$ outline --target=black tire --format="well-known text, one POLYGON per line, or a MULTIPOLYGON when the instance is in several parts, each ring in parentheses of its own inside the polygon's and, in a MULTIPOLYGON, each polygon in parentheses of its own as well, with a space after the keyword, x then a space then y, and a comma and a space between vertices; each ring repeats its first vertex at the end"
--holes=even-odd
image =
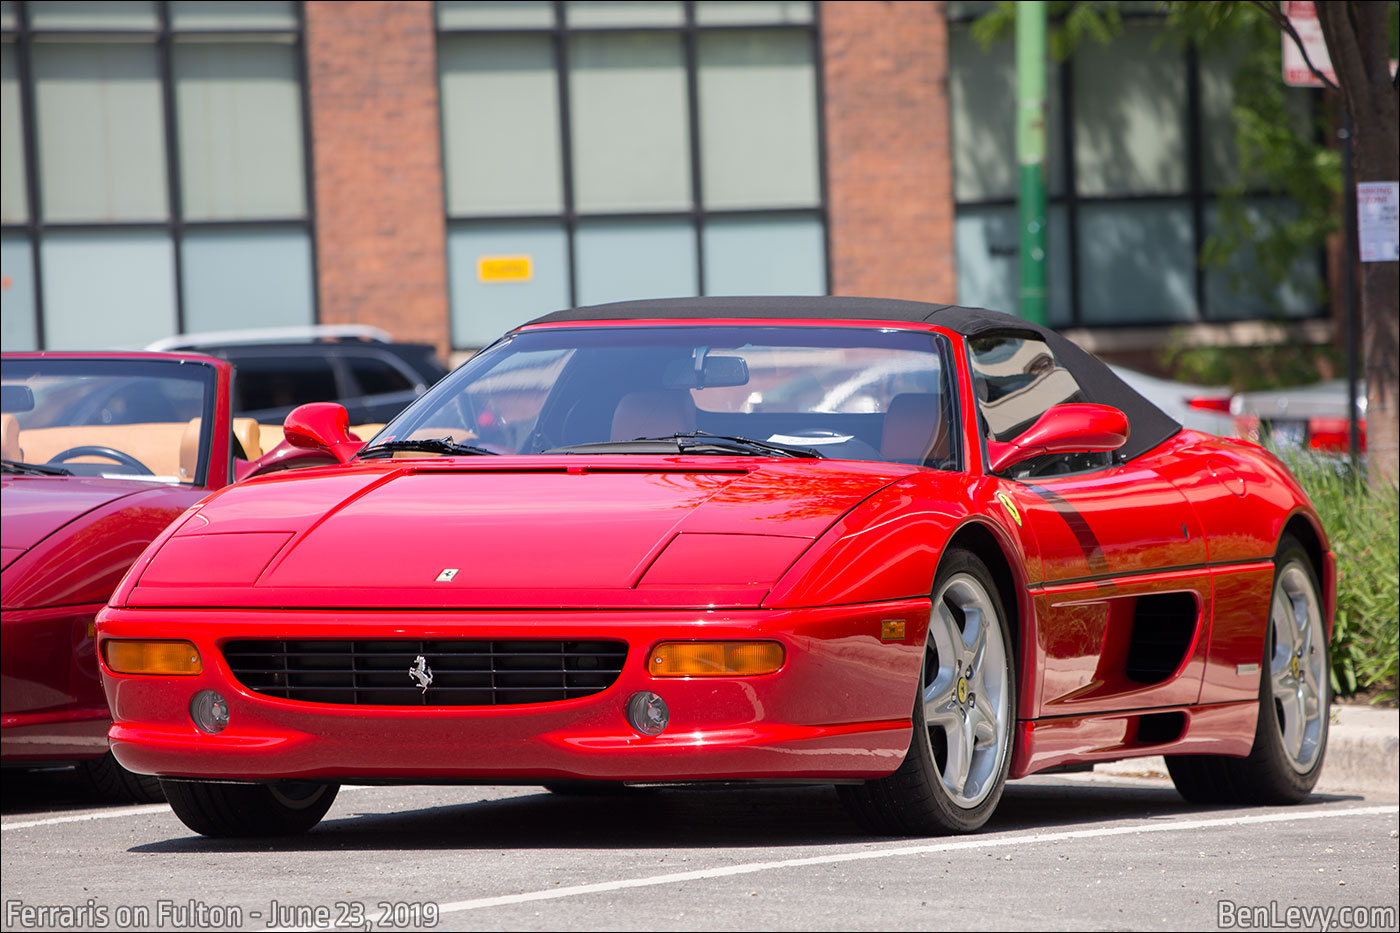
POLYGON ((161 783, 173 811, 188 828, 203 835, 218 838, 277 837, 303 834, 320 822, 338 793, 339 785, 289 781, 272 784, 240 784, 163 779, 161 783))
POLYGON ((1014 746, 1017 687, 1014 644, 996 585, 984 562, 969 552, 954 549, 946 555, 933 585, 933 609, 922 674, 913 709, 913 733, 910 748, 901 766, 891 775, 859 784, 837 786, 841 799, 862 826, 873 833, 892 835, 937 835, 980 830, 994 812, 1004 789, 1014 746), (965 768, 959 755, 954 774, 945 781, 944 772, 956 753, 954 741, 967 757, 965 768), (982 649, 972 678, 966 677, 962 657, 977 658, 979 644, 982 649), (993 743, 978 746, 988 730, 993 743), (931 726, 929 708, 935 712, 931 726))
POLYGON ((1252 748, 1247 757, 1203 756, 1167 756, 1167 768, 1179 793, 1192 803, 1276 805, 1301 802, 1311 794, 1323 767, 1330 714, 1330 654, 1325 622, 1321 616, 1321 590, 1308 555, 1296 539, 1286 535, 1279 545, 1260 673, 1259 712, 1252 748), (1297 684, 1297 709, 1289 709, 1288 683, 1297 684), (1290 728, 1301 741, 1296 751, 1288 748, 1290 728), (1287 612, 1293 612, 1294 629, 1285 628, 1287 612), (1280 644, 1280 634, 1289 638, 1294 651, 1280 644), (1307 641, 1299 645, 1306 629, 1307 641))
POLYGON ((77 766, 78 773, 100 798, 111 802, 130 803, 159 803, 167 800, 158 779, 152 776, 137 774, 122 768, 110 751, 100 758, 81 762, 77 766))

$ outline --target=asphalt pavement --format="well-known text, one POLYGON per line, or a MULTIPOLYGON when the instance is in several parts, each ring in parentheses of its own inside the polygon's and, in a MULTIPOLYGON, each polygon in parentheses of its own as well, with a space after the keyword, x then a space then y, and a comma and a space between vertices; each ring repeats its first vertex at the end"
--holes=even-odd
POLYGON ((529 929, 687 930, 1090 929, 1395 929, 1400 899, 1400 812, 1396 757, 1400 712, 1345 706, 1335 710, 1323 778, 1309 801, 1290 807, 1214 807, 1189 804, 1174 793, 1159 759, 1136 759, 1083 773, 1037 776, 1013 782, 985 830, 962 837, 898 839, 865 835, 844 811, 831 787, 678 789, 560 797, 536 787, 344 787, 324 822, 304 838, 212 841, 189 832, 164 805, 99 806, 60 772, 3 775, 3 929, 529 929))

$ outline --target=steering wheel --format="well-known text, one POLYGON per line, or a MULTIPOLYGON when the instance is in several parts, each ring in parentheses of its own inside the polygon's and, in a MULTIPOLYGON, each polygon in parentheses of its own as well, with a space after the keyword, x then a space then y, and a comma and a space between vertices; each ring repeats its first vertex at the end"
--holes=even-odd
POLYGON ((107 446, 95 445, 84 445, 70 448, 57 454, 50 458, 48 464, 59 464, 78 457, 93 456, 106 458, 132 468, 141 475, 154 475, 152 470, 131 455, 107 446))

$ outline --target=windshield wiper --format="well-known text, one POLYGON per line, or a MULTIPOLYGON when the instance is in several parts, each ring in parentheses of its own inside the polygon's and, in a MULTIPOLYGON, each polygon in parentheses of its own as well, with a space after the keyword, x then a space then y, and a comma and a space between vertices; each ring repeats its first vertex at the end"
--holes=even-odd
POLYGON ((695 447, 716 447, 729 451, 767 455, 820 459, 823 454, 811 447, 791 445, 761 440, 740 435, 720 435, 697 430, 666 436, 644 438, 640 440, 675 440, 682 453, 695 447))
POLYGON ((21 474, 54 476, 67 475, 73 475, 71 470, 62 467, 34 464, 4 459, 2 463, 4 472, 21 474))
POLYGON ((692 453, 704 448, 731 453, 741 453, 762 456, 778 456, 821 459, 823 455, 814 448, 783 444, 736 435, 720 435, 702 431, 693 431, 662 436, 638 437, 633 439, 572 445, 547 450, 542 453, 603 453, 612 451, 628 453, 649 453, 654 451, 638 449, 649 443, 665 442, 675 444, 679 453, 692 453))
POLYGON ((361 459, 375 458, 397 451, 414 451, 452 455, 498 455, 497 451, 490 450, 477 446, 457 443, 449 437, 444 438, 387 441, 361 451, 357 456, 361 459))

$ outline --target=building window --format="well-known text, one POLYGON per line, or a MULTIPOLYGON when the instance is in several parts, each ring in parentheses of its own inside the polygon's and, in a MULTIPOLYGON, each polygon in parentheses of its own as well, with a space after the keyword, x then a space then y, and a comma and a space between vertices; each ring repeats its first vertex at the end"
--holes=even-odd
MULTIPOLYGON (((1224 56, 1204 55, 1162 40, 1159 16, 1128 12, 1121 34, 1105 45, 1086 39, 1067 62, 1051 66, 1047 102, 1049 315, 1051 326, 1134 326, 1318 316, 1325 312, 1318 302, 1323 256, 1299 263, 1271 298, 1231 286, 1254 270, 1254 258, 1241 250, 1228 269, 1202 269, 1197 259, 1216 222, 1219 191, 1236 179, 1230 118, 1232 65, 1224 56)), ((956 209, 955 231, 959 303, 1016 312, 1019 286, 1014 45, 1008 38, 985 50, 969 33, 980 4, 955 4, 949 10, 950 102, 956 209)), ((1248 210, 1262 214, 1290 209, 1282 200, 1260 193, 1248 199, 1248 210)))
POLYGON ((453 345, 478 348, 531 316, 569 306, 628 299, 700 295, 827 293, 826 212, 821 155, 818 6, 810 2, 481 2, 439 0, 437 11, 453 345))
POLYGON ((139 346, 172 333, 241 327, 312 323, 316 316, 300 3, 289 2, 4 2, 0 20, 0 103, 3 107, 3 194, 0 263, 3 267, 3 340, 5 349, 86 349, 139 346))

